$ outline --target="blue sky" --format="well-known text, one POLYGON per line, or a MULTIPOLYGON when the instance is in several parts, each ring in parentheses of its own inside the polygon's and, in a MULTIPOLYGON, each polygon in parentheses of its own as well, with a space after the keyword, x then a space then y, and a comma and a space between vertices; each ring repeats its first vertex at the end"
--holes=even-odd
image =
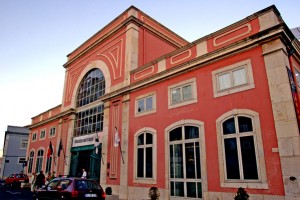
POLYGON ((217 0, 202 1, 196 0, 84 0, 0 0, 0 121, 0 149, 3 148, 4 135, 8 125, 24 126, 31 124, 31 118, 47 110, 60 104, 62 99, 65 70, 62 66, 67 60, 66 56, 107 24, 132 5, 136 7, 179 35, 191 42, 206 35, 225 27, 273 4, 277 7, 283 19, 290 28, 300 27, 299 14, 300 0, 294 0, 217 0))

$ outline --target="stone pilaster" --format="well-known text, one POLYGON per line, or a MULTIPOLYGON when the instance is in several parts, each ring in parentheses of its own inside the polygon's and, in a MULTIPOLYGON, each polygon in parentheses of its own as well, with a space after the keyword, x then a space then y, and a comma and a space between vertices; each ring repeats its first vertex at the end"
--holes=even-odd
POLYGON ((300 153, 299 149, 300 143, 299 132, 292 94, 286 67, 290 67, 286 50, 286 48, 279 38, 278 40, 270 41, 262 46, 268 81, 271 100, 272 104, 274 119, 276 133, 278 141, 278 150, 280 158, 285 192, 285 197, 300 197, 300 170, 297 169, 300 164, 300 153))

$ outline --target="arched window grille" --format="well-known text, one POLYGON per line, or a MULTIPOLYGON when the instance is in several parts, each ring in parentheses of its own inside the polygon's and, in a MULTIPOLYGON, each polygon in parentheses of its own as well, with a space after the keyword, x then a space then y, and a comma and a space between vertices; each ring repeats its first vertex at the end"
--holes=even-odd
POLYGON ((74 136, 78 136, 83 135, 99 132, 103 130, 103 104, 100 102, 95 106, 92 107, 88 105, 99 99, 99 97, 105 95, 105 80, 102 72, 98 69, 93 69, 87 73, 80 84, 77 96, 77 107, 79 108, 83 107, 76 114, 74 136))
POLYGON ((105 91, 105 80, 102 72, 98 69, 93 69, 87 73, 80 84, 77 96, 77 107, 81 107, 93 102, 97 100, 100 96, 104 95, 105 91))

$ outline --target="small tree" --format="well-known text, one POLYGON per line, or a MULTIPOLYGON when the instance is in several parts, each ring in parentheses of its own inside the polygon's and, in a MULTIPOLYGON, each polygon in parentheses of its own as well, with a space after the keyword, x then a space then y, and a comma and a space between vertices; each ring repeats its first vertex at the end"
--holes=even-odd
POLYGON ((155 200, 159 199, 160 193, 158 188, 156 187, 151 187, 149 190, 148 196, 149 196, 151 200, 155 200))
POLYGON ((242 188, 238 188, 238 190, 236 196, 233 198, 236 200, 248 200, 249 198, 249 196, 246 191, 242 188))
POLYGON ((105 193, 108 195, 112 195, 112 188, 111 187, 107 187, 105 190, 105 193))

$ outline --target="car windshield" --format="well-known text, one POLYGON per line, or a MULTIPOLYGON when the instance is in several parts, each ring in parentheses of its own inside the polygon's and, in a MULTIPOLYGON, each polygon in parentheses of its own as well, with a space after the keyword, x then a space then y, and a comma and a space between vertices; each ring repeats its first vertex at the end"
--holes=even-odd
POLYGON ((77 180, 75 184, 75 188, 78 190, 94 189, 100 189, 100 187, 95 181, 89 180, 77 180))
POLYGON ((55 189, 56 185, 58 184, 59 180, 54 180, 50 182, 47 186, 48 190, 52 190, 55 189))

